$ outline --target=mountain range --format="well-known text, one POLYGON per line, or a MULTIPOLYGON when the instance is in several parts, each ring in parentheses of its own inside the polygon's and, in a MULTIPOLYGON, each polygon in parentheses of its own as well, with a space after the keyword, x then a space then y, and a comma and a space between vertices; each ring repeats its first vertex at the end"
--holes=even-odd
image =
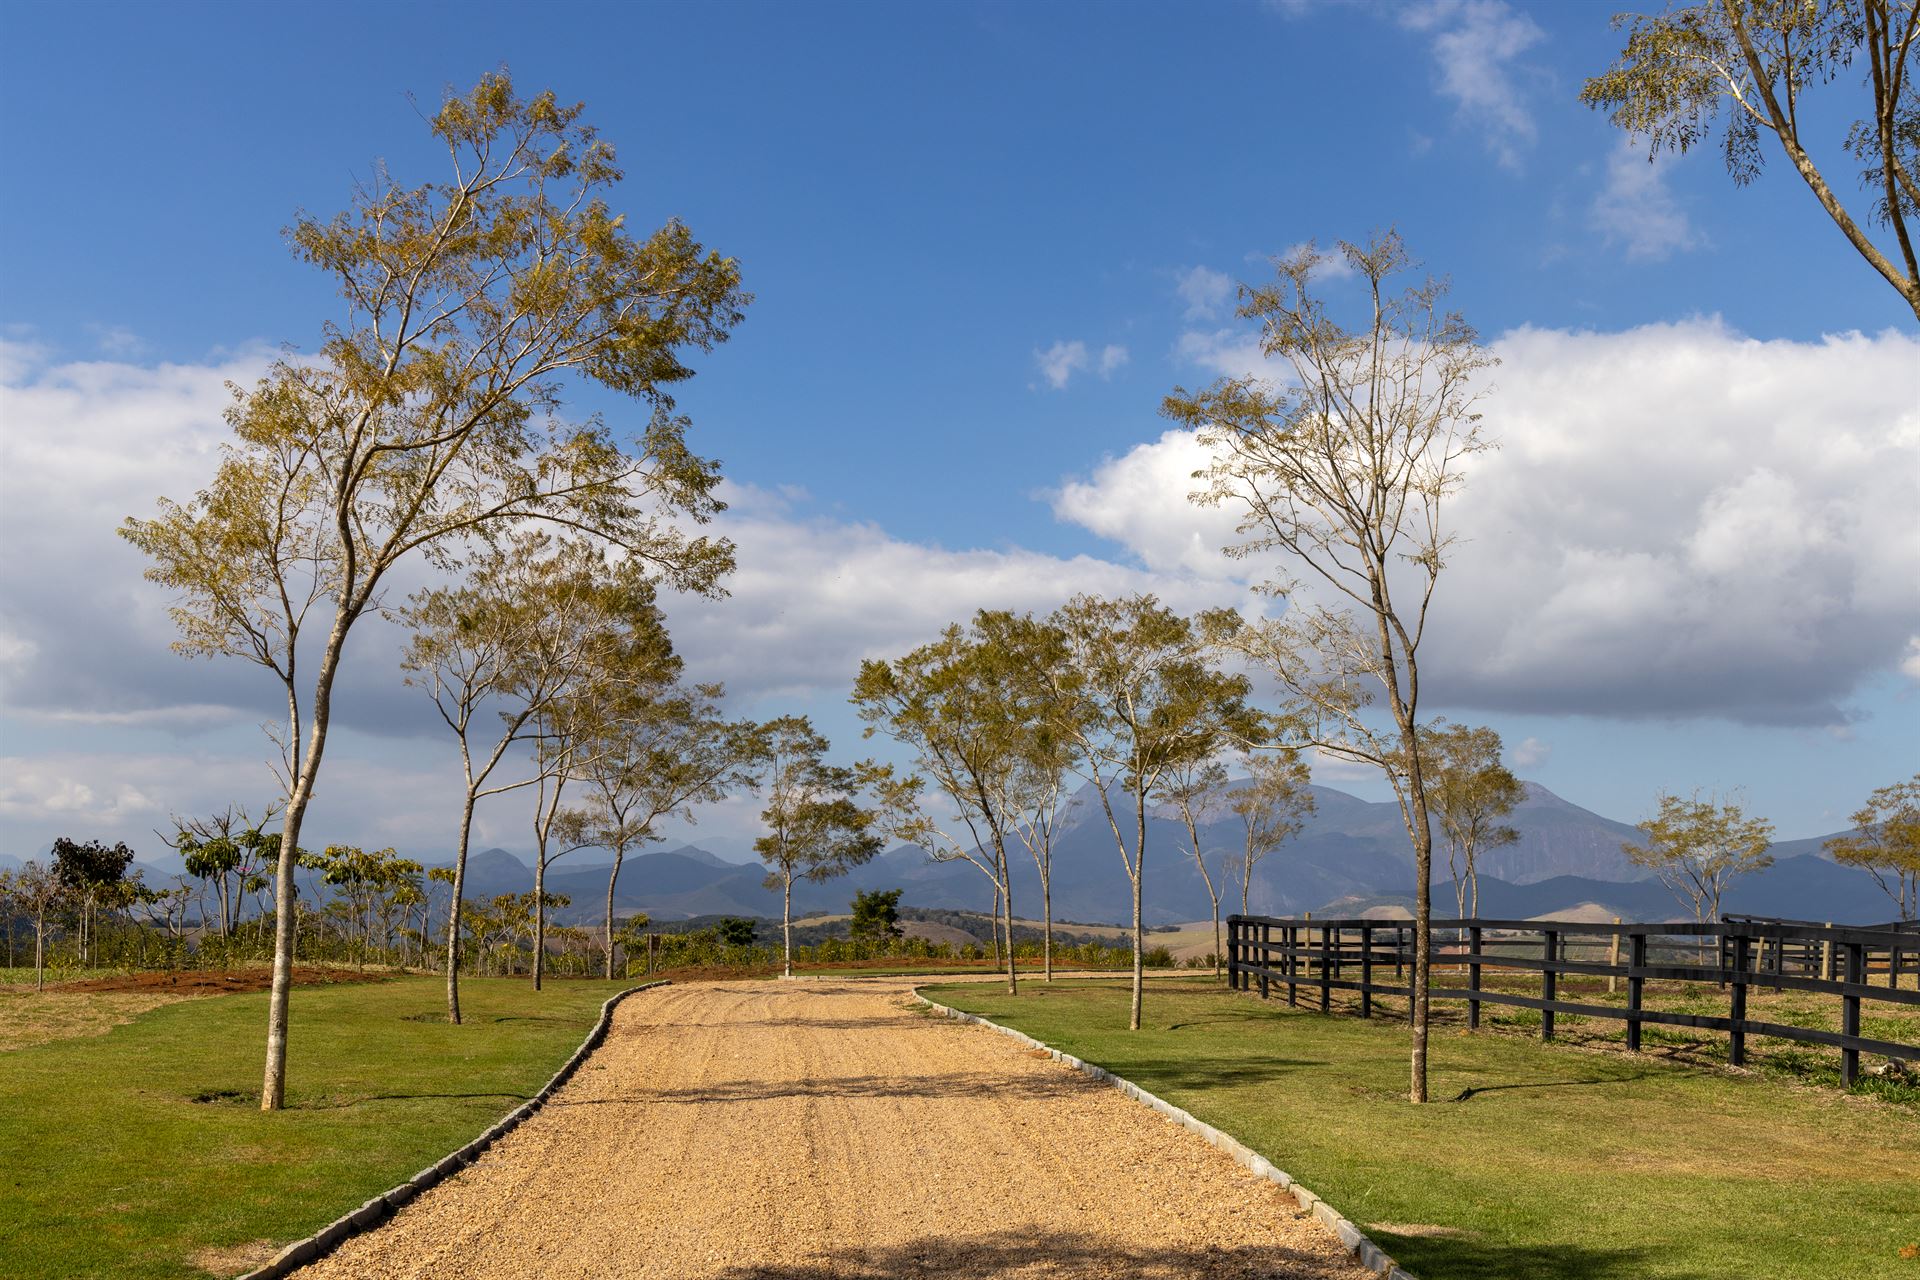
MULTIPOLYGON (((1525 798, 1506 820, 1521 833, 1516 843, 1481 854, 1480 903, 1483 917, 1518 918, 1575 913, 1643 920, 1674 919, 1687 914, 1672 894, 1621 851, 1641 833, 1527 783, 1525 798)), ((1299 834, 1258 865, 1248 905, 1257 914, 1388 912, 1412 903, 1413 855, 1397 806, 1315 785, 1316 808, 1299 834)), ((622 869, 615 911, 645 911, 661 922, 722 914, 777 918, 780 896, 763 885, 765 870, 691 845, 628 857, 622 869)), ((1735 881, 1722 908, 1750 914, 1859 923, 1890 920, 1895 907, 1866 872, 1837 865, 1820 852, 1824 837, 1775 844, 1773 866, 1735 881)), ((1086 786, 1065 805, 1054 851, 1052 904, 1055 920, 1121 922, 1130 919, 1130 886, 1095 790, 1086 786)), ((897 847, 838 880, 795 885, 795 912, 844 911, 856 890, 902 888, 905 906, 966 911, 990 911, 994 896, 989 878, 965 861, 935 862, 917 848, 897 847)), ((1209 900, 1177 814, 1156 809, 1149 815, 1144 899, 1148 924, 1168 924, 1207 917, 1209 900)), ((560 919, 588 923, 603 915, 609 861, 588 854, 559 860, 548 871, 548 889, 572 899, 560 919)), ((525 861, 496 847, 469 856, 466 893, 477 900, 532 888, 532 873, 525 861)), ((1239 884, 1227 884, 1220 865, 1242 844, 1240 821, 1221 801, 1199 829, 1225 913, 1239 908, 1239 884)), ((1015 845, 1013 884, 1015 914, 1037 919, 1041 907, 1038 875, 1031 859, 1015 845)), ((1435 911, 1452 915, 1453 893, 1442 844, 1435 851, 1435 911)), ((1115 795, 1115 811, 1128 831, 1124 797, 1115 795)), ((164 881, 171 874, 152 866, 149 881, 164 881)), ((19 861, 0 856, 0 868, 19 861)))
MULTIPOLYGON (((1481 855, 1480 914, 1511 919, 1571 912, 1645 920, 1677 919, 1687 913, 1669 891, 1622 852, 1622 844, 1640 837, 1637 828, 1593 813, 1529 782, 1525 798, 1507 820, 1521 833, 1518 842, 1481 855)), ((1352 914, 1412 903, 1412 851, 1396 803, 1365 801, 1337 789, 1315 786, 1316 809, 1299 834, 1258 865, 1248 905, 1259 914, 1352 914)), ((615 902, 618 913, 642 909, 660 922, 719 914, 778 917, 779 895, 763 886, 764 870, 690 846, 627 858, 615 902)), ((1737 880, 1722 906, 1748 914, 1870 923, 1891 919, 1895 907, 1866 872, 1837 865, 1819 851, 1825 837, 1775 844, 1773 867, 1737 880)), ((1130 919, 1130 887, 1095 791, 1088 787, 1066 805, 1054 852, 1052 906, 1055 920, 1118 922, 1130 919)), ((964 861, 935 862, 918 848, 899 847, 836 880, 795 884, 795 912, 844 911, 856 890, 901 888, 903 904, 927 908, 984 911, 992 909, 992 882, 964 861)), ((1150 810, 1144 894, 1148 924, 1168 924, 1207 917, 1208 895, 1175 813, 1150 810)), ((563 861, 548 870, 549 889, 573 899, 562 918, 591 920, 603 912, 608 864, 563 861)), ((1220 863, 1242 846, 1239 820, 1222 802, 1199 828, 1224 913, 1239 909, 1239 883, 1226 884, 1220 863)), ((530 889, 531 871, 506 850, 491 849, 469 857, 469 897, 530 889)), ((1035 919, 1041 912, 1039 878, 1031 859, 1016 844, 1013 883, 1015 913, 1035 919)), ((1436 847, 1435 910, 1452 915, 1453 894, 1443 847, 1436 847)))

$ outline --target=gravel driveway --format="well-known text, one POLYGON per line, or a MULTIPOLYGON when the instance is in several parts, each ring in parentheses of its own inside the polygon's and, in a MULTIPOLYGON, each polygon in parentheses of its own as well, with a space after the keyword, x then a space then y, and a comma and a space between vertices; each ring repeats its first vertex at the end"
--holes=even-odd
POLYGON ((298 1275, 307 1280, 660 1277, 753 1280, 908 1277, 1367 1277, 1291 1198, 1145 1107, 995 1033, 920 1013, 902 980, 677 984, 630 998, 619 1007, 607 1042, 549 1105, 470 1168, 298 1275))

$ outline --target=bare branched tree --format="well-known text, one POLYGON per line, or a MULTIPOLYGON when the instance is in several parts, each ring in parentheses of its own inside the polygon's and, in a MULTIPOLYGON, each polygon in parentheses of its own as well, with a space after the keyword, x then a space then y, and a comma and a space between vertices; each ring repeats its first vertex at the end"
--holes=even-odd
POLYGON ((1279 386, 1253 378, 1226 379, 1198 394, 1176 388, 1164 411, 1195 428, 1215 458, 1194 501, 1238 509, 1241 540, 1225 549, 1232 558, 1273 557, 1263 589, 1287 603, 1281 618, 1247 621, 1228 610, 1209 616, 1212 640, 1271 673, 1289 695, 1306 741, 1331 754, 1378 767, 1393 782, 1415 855, 1416 933, 1410 1097, 1427 1100, 1428 960, 1432 839, 1426 785, 1414 747, 1421 690, 1418 654, 1450 540, 1441 518, 1447 499, 1460 487, 1465 459, 1489 447, 1475 410, 1475 377, 1493 362, 1464 318, 1442 309, 1444 283, 1423 277, 1395 293, 1399 278, 1416 269, 1398 235, 1389 231, 1363 246, 1341 242, 1336 255, 1360 282, 1361 319, 1351 326, 1336 319, 1315 278, 1330 259, 1310 246, 1276 262, 1273 283, 1242 288, 1240 314, 1263 325, 1262 351, 1285 372, 1279 386), (1384 694, 1389 718, 1383 726, 1369 710, 1375 696, 1384 694))

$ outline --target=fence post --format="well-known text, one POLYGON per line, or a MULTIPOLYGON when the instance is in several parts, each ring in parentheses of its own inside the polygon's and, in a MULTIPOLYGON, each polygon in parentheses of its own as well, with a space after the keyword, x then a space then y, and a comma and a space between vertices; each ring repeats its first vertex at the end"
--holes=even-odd
POLYGON ((1469 1029, 1477 1029, 1479 1025, 1481 1001, 1477 998, 1480 989, 1481 967, 1479 960, 1482 944, 1482 926, 1475 924, 1469 928, 1470 941, 1469 962, 1469 1029))
POLYGON ((1361 925, 1362 956, 1361 961, 1361 1017, 1370 1019, 1372 1010, 1372 927, 1368 925, 1361 925))
POLYGON ((1643 1000, 1644 977, 1640 976, 1646 966, 1647 954, 1647 936, 1643 933, 1634 933, 1631 938, 1628 990, 1627 1045, 1629 1051, 1638 1052, 1641 1047, 1641 1020, 1639 1016, 1643 1000))
POLYGON ((1320 930, 1320 979, 1321 993, 1320 1008, 1323 1013, 1330 1012, 1331 985, 1331 930, 1323 924, 1320 930))
POLYGON ((1284 971, 1287 976, 1287 998, 1290 1006, 1297 1006, 1297 979, 1299 972, 1299 958, 1298 954, 1299 926, 1289 925, 1283 928, 1283 937, 1288 952, 1284 962, 1284 971))
MULTIPOLYGON (((1830 936, 1823 940, 1822 947, 1822 972, 1826 980, 1833 981, 1837 978, 1836 954, 1834 942, 1830 936)), ((1834 927, 1833 922, 1827 922, 1825 928, 1830 930, 1834 927)))
POLYGON ((1786 936, 1782 935, 1774 939, 1774 963, 1773 970, 1775 977, 1774 989, 1777 994, 1783 990, 1783 986, 1780 980, 1783 976, 1785 970, 1784 951, 1786 943, 1786 936))
POLYGON ((1403 981, 1405 977, 1404 968, 1406 947, 1405 938, 1405 930, 1403 926, 1395 926, 1395 975, 1396 983, 1403 981))
MULTIPOLYGON (((1546 930, 1544 955, 1547 965, 1542 974, 1542 1002, 1551 1002, 1555 999, 1557 986, 1557 974, 1552 966, 1559 961, 1559 933, 1553 930, 1546 930)), ((1542 1008, 1541 1039, 1549 1042, 1554 1036, 1554 1011, 1549 1008, 1542 1008)))
POLYGON ((1270 992, 1271 946, 1272 933, 1270 924, 1262 923, 1260 927, 1261 939, 1261 962, 1262 970, 1259 980, 1260 996, 1262 1000, 1268 999, 1270 992))
MULTIPOLYGON (((1866 983, 1864 944, 1848 942, 1845 946, 1845 982, 1857 986, 1866 983)), ((1858 1036, 1860 1029, 1860 997, 1856 992, 1849 991, 1843 994, 1841 1033, 1846 1036, 1858 1036)), ((1857 1048, 1842 1048, 1842 1086, 1852 1087, 1858 1078, 1860 1052, 1857 1048)))
MULTIPOLYGON (((1617 969, 1620 961, 1620 934, 1616 931, 1611 937, 1608 961, 1610 968, 1617 969)), ((1617 992, 1618 975, 1614 973, 1608 973, 1608 991, 1610 995, 1617 992)), ((1617 928, 1622 922, 1621 917, 1612 917, 1612 922, 1617 928)))
POLYGON ((1737 1067, 1745 1065, 1745 1023, 1747 1008, 1747 973, 1751 960, 1751 942, 1746 936, 1739 935, 1732 938, 1732 986, 1730 1018, 1729 1064, 1737 1067))

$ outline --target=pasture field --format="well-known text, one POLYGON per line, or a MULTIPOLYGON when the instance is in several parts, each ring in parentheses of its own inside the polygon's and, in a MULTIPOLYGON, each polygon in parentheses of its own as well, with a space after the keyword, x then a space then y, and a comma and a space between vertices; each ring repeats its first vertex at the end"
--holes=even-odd
POLYGON ((1440 1100, 1418 1108, 1406 1102, 1407 1036, 1404 1021, 1323 1015, 1195 980, 1157 983, 1148 995, 1142 1032, 1126 1031, 1126 987, 1109 979, 1026 986, 1015 999, 987 984, 922 987, 930 998, 993 1019, 1116 1072, 1245 1141, 1357 1222, 1421 1280, 1516 1280, 1548 1274, 1580 1280, 1769 1276, 1784 1280, 1862 1280, 1920 1272, 1920 1215, 1914 1208, 1920 1156, 1920 1109, 1905 1090, 1841 1092, 1776 1071, 1739 1072, 1669 1060, 1664 1045, 1637 1056, 1598 1046, 1544 1045, 1507 1031, 1437 1025, 1431 1043, 1431 1096, 1440 1100))
POLYGON ((71 1013, 89 1024, 24 1044, 33 995, 7 995, 0 1004, 0 1035, 12 1025, 22 1046, 0 1051, 0 1149, 8 1152, 0 1230, 0 1276, 173 1278, 235 1275, 461 1145, 537 1090, 585 1037, 606 997, 632 984, 565 979, 535 993, 524 979, 463 979, 463 1026, 445 1023, 442 979, 422 976, 295 988, 287 1110, 269 1115, 257 1111, 267 997, 263 992, 185 999, 142 1009, 71 1013))

